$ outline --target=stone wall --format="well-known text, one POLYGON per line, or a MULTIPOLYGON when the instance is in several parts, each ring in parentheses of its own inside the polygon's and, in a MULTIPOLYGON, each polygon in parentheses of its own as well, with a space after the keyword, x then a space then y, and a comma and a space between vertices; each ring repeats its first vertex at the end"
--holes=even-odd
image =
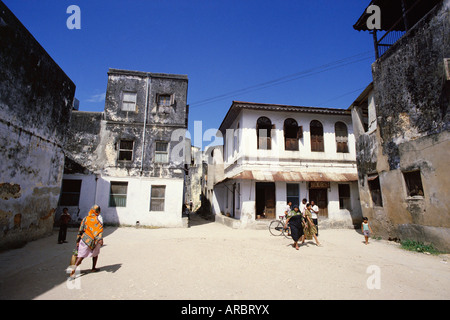
MULTIPOLYGON (((449 15, 450 1, 445 0, 428 14, 411 29, 380 58, 372 66, 377 128, 374 132, 359 134, 356 138, 360 196, 363 215, 368 216, 374 232, 387 238, 412 239, 432 243, 441 250, 450 250, 450 214, 448 160, 450 155, 449 136, 450 115, 448 111, 449 102, 448 81, 445 76, 444 58, 450 58, 450 20, 449 15), (404 174, 419 169, 424 196, 411 196, 408 191, 404 174), (379 173, 383 206, 374 206, 367 181, 367 174, 379 173)), ((354 107, 354 114, 357 118, 358 107, 354 107)))
POLYGON ((20 245, 28 241, 38 238, 51 232, 60 191, 64 160, 63 148, 67 127, 69 123, 75 90, 74 84, 6 6, 0 0, 0 37, 1 41, 0 52, 0 170, 1 174, 0 185, 0 249, 5 249, 20 245))

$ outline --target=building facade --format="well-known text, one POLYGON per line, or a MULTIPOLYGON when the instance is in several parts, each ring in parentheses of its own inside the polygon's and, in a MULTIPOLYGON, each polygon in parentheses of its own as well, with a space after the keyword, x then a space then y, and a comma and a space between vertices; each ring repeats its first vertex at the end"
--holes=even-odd
POLYGON ((304 197, 309 201, 314 200, 320 209, 319 218, 322 224, 337 227, 351 227, 361 222, 361 214, 358 191, 355 147, 351 115, 349 111, 340 109, 305 107, 241 102, 234 101, 219 129, 224 139, 223 148, 214 148, 209 163, 207 184, 213 184, 213 195, 210 199, 213 212, 217 217, 226 216, 233 219, 230 223, 237 227, 251 227, 261 221, 265 221, 277 218, 284 213, 287 201, 292 201, 293 205, 299 205, 304 197))
POLYGON ((151 73, 125 70, 109 69, 104 112, 90 112, 74 111, 70 129, 70 137, 66 144, 66 162, 59 211, 65 206, 76 221, 86 215, 93 204, 101 206, 103 219, 106 224, 121 225, 134 225, 162 227, 179 227, 183 225, 182 210, 184 195, 186 144, 185 137, 187 128, 188 106, 186 105, 188 81, 187 76, 181 75, 151 73))
MULTIPOLYGON (((363 214, 369 218, 372 227, 376 233, 386 238, 405 240, 409 239, 432 244, 439 249, 448 251, 450 247, 450 214, 448 160, 450 156, 449 132, 450 72, 449 60, 450 56, 450 1, 418 1, 415 5, 407 0, 401 8, 393 2, 373 1, 386 17, 378 33, 385 32, 384 37, 374 37, 377 60, 372 65, 373 83, 366 88, 351 106, 356 143, 358 170, 358 181, 363 214), (400 34, 388 45, 380 39, 389 39, 389 33, 394 31, 400 34)), ((367 14, 363 14, 355 25, 356 30, 367 30, 364 21, 367 14)))

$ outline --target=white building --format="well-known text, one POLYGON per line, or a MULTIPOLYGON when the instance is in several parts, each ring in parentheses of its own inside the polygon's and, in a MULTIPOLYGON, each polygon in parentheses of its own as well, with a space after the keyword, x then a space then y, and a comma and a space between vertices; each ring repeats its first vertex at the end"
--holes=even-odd
POLYGON ((299 204, 304 197, 309 201, 314 200, 320 209, 319 219, 322 225, 327 224, 332 226, 349 227, 359 223, 361 219, 361 210, 359 202, 355 148, 355 142, 350 111, 342 109, 291 106, 242 102, 234 101, 231 106, 219 129, 224 141, 223 149, 214 147, 213 158, 209 161, 216 169, 213 175, 208 168, 208 184, 214 184, 213 194, 210 198, 213 213, 216 217, 235 227, 251 227, 261 221, 273 219, 283 214, 288 200, 292 201, 293 205, 299 204))

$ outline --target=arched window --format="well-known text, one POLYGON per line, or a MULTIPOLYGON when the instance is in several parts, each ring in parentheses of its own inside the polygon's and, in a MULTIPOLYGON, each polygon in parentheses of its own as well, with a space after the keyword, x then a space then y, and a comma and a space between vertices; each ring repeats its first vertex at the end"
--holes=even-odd
POLYGON ((285 150, 297 151, 299 150, 299 146, 298 142, 301 137, 302 131, 302 127, 299 127, 297 121, 291 118, 289 118, 284 121, 284 132, 285 150))
POLYGON ((346 124, 342 122, 336 122, 335 127, 335 132, 337 151, 339 153, 347 153, 349 152, 348 145, 348 130, 346 124))
POLYGON ((273 127, 270 119, 266 117, 260 117, 257 121, 256 129, 257 131, 257 148, 260 149, 265 149, 270 150, 271 148, 271 131, 273 127))
POLYGON ((322 123, 316 120, 312 120, 310 124, 311 145, 311 151, 316 152, 323 152, 324 150, 324 139, 323 128, 322 123))

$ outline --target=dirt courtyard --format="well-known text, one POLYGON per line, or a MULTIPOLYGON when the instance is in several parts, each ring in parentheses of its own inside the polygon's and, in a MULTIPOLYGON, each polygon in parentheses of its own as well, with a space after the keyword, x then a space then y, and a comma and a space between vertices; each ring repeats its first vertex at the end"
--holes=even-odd
POLYGON ((271 236, 267 230, 237 230, 193 216, 191 227, 181 229, 105 228, 105 240, 98 261, 99 273, 90 273, 92 258, 85 259, 81 265, 81 272, 75 280, 69 281, 66 271, 75 245, 76 229, 69 229, 67 243, 57 244, 57 231, 52 236, 32 242, 21 248, 0 253, 0 299, 105 299, 208 300, 365 299, 450 299, 450 266, 447 255, 435 256, 401 250, 398 244, 382 240, 373 240, 366 246, 363 242, 363 236, 355 230, 320 230, 319 238, 323 246, 318 248, 313 242, 308 242, 297 251, 292 248, 290 239, 271 236))

